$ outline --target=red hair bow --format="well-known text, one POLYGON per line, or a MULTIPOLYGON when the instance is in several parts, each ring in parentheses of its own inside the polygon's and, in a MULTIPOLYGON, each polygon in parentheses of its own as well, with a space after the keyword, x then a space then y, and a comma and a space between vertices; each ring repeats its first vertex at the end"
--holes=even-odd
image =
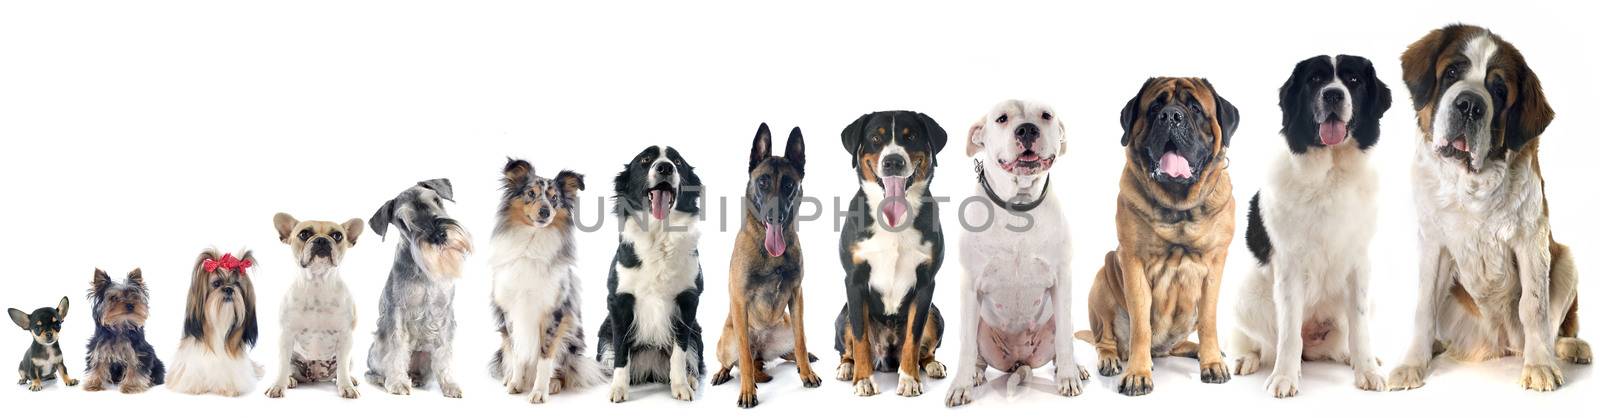
POLYGON ((219 259, 211 260, 210 258, 202 263, 202 267, 206 272, 211 273, 220 267, 225 270, 231 270, 238 272, 243 269, 252 267, 252 261, 247 259, 243 260, 234 257, 230 252, 219 259))

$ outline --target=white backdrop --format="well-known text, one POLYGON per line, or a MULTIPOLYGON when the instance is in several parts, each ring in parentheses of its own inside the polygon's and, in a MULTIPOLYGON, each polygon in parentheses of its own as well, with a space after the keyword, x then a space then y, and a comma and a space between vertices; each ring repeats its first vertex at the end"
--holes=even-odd
MULTIPOLYGON (((1276 91, 1297 61, 1314 55, 1345 53, 1370 57, 1397 99, 1373 155, 1384 177, 1379 232, 1374 244, 1375 345, 1392 368, 1409 338, 1417 277, 1408 163, 1417 142, 1397 59, 1405 46, 1435 27, 1457 21, 1489 26, 1522 49, 1559 116, 1543 136, 1543 165, 1556 237, 1573 246, 1581 270, 1598 268, 1590 153, 1597 151, 1586 119, 1596 112, 1591 7, 1578 2, 1345 2, 962 3, 657 4, 553 3, 280 2, 242 5, 217 2, 6 2, 0 9, 0 169, 7 196, 0 209, 7 231, 0 245, 5 286, 0 305, 33 309, 70 294, 75 304, 63 336, 70 366, 79 371, 91 325, 85 291, 95 266, 120 274, 141 266, 155 296, 148 336, 168 361, 178 341, 188 268, 201 248, 256 249, 263 338, 253 356, 275 374, 278 304, 293 273, 287 247, 277 241, 269 219, 280 210, 304 219, 367 218, 388 198, 420 179, 453 179, 458 202, 450 210, 474 233, 479 250, 458 288, 457 371, 467 398, 447 401, 433 389, 399 398, 364 384, 360 401, 341 401, 327 385, 291 390, 284 401, 261 397, 264 384, 242 399, 182 396, 160 388, 138 397, 52 386, 37 395, 15 386, 0 389, 8 417, 68 412, 145 416, 217 412, 258 416, 295 413, 427 416, 562 413, 735 415, 736 384, 706 388, 692 405, 674 401, 660 386, 641 386, 627 405, 607 404, 604 389, 560 394, 544 406, 529 406, 486 376, 485 363, 497 343, 488 311, 487 251, 501 168, 507 155, 530 159, 542 175, 569 168, 587 175, 586 203, 609 195, 611 177, 646 144, 674 144, 699 171, 713 196, 738 197, 751 138, 760 121, 781 133, 798 124, 810 140, 806 192, 828 203, 857 189, 837 132, 862 112, 903 108, 927 112, 952 134, 933 191, 960 199, 973 194, 974 178, 962 147, 965 128, 999 99, 1026 98, 1052 103, 1068 126, 1069 153, 1055 171, 1075 239, 1074 306, 1079 328, 1087 327, 1084 300, 1102 254, 1115 246, 1111 223, 1120 159, 1118 110, 1149 75, 1206 75, 1243 113, 1231 156, 1243 235, 1243 201, 1258 188, 1267 159, 1281 148, 1276 91)), ((985 391, 975 405, 950 412, 942 405, 949 380, 932 382, 920 399, 894 396, 892 375, 879 376, 888 393, 863 400, 831 377, 838 356, 831 350, 832 321, 844 298, 831 221, 801 226, 808 262, 808 325, 824 386, 804 390, 789 365, 776 368, 776 381, 762 386, 760 413, 788 416, 835 414, 1113 413, 1123 411, 1327 415, 1363 412, 1460 412, 1570 411, 1596 392, 1590 367, 1565 366, 1569 387, 1549 395, 1520 390, 1515 358, 1475 365, 1440 364, 1426 387, 1409 393, 1359 393, 1343 365, 1308 366, 1299 399, 1275 402, 1263 390, 1264 373, 1219 385, 1202 385, 1192 359, 1157 361, 1155 393, 1131 400, 1115 393, 1116 378, 1095 377, 1080 399, 1055 397, 1043 370, 1020 395, 985 391)), ((343 271, 362 313, 355 357, 364 359, 395 241, 367 234, 349 254, 343 271)), ((707 286, 699 315, 714 346, 727 308, 726 268, 734 232, 713 203, 701 246, 707 286)), ((585 322, 591 341, 604 312, 604 277, 617 238, 611 228, 579 236, 585 322)), ((1221 329, 1230 333, 1234 290, 1252 259, 1237 238, 1226 276, 1221 329)), ((951 247, 935 301, 956 313, 955 210, 944 210, 951 247)), ((0 332, 6 355, 21 354, 28 340, 16 330, 0 332)), ((938 356, 952 364, 959 348, 952 342, 938 356)), ((1079 343, 1079 362, 1093 364, 1093 350, 1079 343)))

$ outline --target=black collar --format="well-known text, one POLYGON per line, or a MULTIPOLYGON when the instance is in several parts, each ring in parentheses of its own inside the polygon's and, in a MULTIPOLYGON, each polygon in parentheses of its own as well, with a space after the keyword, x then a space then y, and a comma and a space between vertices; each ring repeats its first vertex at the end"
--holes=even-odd
POLYGON ((1034 200, 1030 202, 1026 202, 1012 203, 998 196, 992 189, 988 182, 984 167, 980 161, 976 165, 979 182, 989 199, 996 204, 1010 212, 1028 212, 1040 206, 1048 195, 1050 181, 1047 174, 1046 182, 1039 196, 1034 200))

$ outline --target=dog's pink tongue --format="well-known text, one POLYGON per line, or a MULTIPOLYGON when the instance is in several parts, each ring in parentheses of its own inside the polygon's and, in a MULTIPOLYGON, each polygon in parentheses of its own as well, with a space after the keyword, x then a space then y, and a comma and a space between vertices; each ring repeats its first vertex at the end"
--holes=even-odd
POLYGON ((781 256, 785 253, 787 245, 783 238, 781 227, 770 223, 766 223, 766 232, 764 242, 764 246, 768 254, 773 257, 777 257, 781 256))
POLYGON ((908 211, 908 203, 905 198, 906 177, 900 176, 884 177, 882 181, 885 191, 885 199, 881 206, 881 210, 890 227, 898 227, 904 219, 908 211))
POLYGON ((651 214, 655 220, 664 220, 668 209, 669 200, 668 191, 653 190, 649 192, 651 208, 651 214))
POLYGON ((1160 163, 1161 169, 1167 176, 1175 178, 1188 178, 1192 177, 1192 171, 1188 160, 1175 152, 1168 152, 1162 156, 1160 163))
POLYGON ((1346 138, 1347 128, 1347 124, 1342 121, 1331 118, 1321 124, 1319 130, 1319 135, 1321 140, 1324 145, 1332 146, 1341 143, 1346 138))

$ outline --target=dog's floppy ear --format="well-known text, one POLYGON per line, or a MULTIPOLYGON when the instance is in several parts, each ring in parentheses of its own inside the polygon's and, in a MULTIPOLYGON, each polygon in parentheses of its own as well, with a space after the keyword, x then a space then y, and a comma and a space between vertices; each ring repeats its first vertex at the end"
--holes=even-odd
POLYGON ((436 192, 442 199, 454 202, 453 195, 453 190, 450 180, 443 178, 419 182, 418 185, 436 192))
POLYGON ((351 218, 342 224, 342 226, 345 230, 346 239, 349 246, 354 246, 364 229, 362 220, 358 218, 351 218))
POLYGON ((1415 110, 1419 111, 1423 109, 1431 99, 1437 80, 1435 71, 1438 55, 1442 53, 1446 41, 1444 29, 1435 29, 1422 38, 1410 44, 1401 56, 1402 77, 1410 93, 1415 110))
POLYGON ((1297 154, 1308 151, 1305 141, 1313 141, 1317 133, 1312 118, 1308 118, 1303 108, 1309 104, 1309 100, 1302 96, 1301 80, 1312 63, 1319 60, 1326 60, 1327 56, 1319 56, 1303 60, 1296 64, 1290 76, 1279 89, 1279 105, 1282 116, 1280 133, 1287 137, 1290 150, 1297 154))
POLYGON ((555 177, 555 181, 558 185, 562 196, 563 205, 569 206, 573 205, 578 199, 578 191, 585 189, 585 185, 584 176, 575 172, 568 170, 563 170, 555 177))
POLYGON ((1219 125, 1222 137, 1221 140, 1222 146, 1226 148, 1230 146, 1231 138, 1237 130, 1240 118, 1238 109, 1232 103, 1228 101, 1220 95, 1208 80, 1201 79, 1201 83, 1209 90, 1214 100, 1214 104, 1216 115, 1214 115, 1215 121, 1219 125))
POLYGON ((393 215, 393 207, 395 202, 391 199, 378 209, 372 217, 368 221, 368 225, 373 232, 379 235, 381 239, 386 236, 387 229, 391 222, 393 215))
POLYGON ((1132 142, 1133 128, 1139 116, 1142 112, 1140 108, 1141 100, 1147 89, 1151 87, 1155 82, 1156 78, 1148 78, 1137 93, 1126 104, 1122 110, 1120 120, 1124 132, 1121 138, 1121 145, 1125 147, 1132 142))
POLYGON ((210 286, 210 278, 211 274, 204 270, 204 262, 215 260, 221 256, 213 248, 202 252, 195 262, 192 270, 191 283, 187 297, 185 314, 184 331, 184 336, 202 340, 205 338, 207 318, 206 311, 206 296, 210 286))
POLYGON ((969 129, 968 140, 966 146, 966 155, 969 157, 975 156, 977 152, 983 149, 984 145, 981 140, 983 133, 983 129, 987 124, 989 115, 985 114, 976 121, 969 129))
POLYGON ((844 148, 849 152, 852 157, 852 168, 859 167, 859 155, 863 140, 865 126, 872 114, 868 114, 864 114, 847 126, 841 132, 841 136, 844 148))
POLYGON ((11 307, 8 311, 9 316, 14 323, 23 329, 31 331, 30 327, 28 314, 20 310, 11 307))
POLYGON ((97 294, 105 290, 111 284, 111 279, 105 271, 97 268, 95 271, 91 282, 92 292, 97 294))
MULTIPOLYGON (((255 296, 251 275, 244 273, 242 266, 238 279, 241 301, 246 308, 243 319, 234 332, 236 336, 230 336, 230 340, 238 343, 229 344, 230 351, 237 355, 247 346, 254 346, 259 336, 258 324, 255 308, 255 296)), ((253 266, 257 263, 252 251, 244 251, 240 259, 253 266)))
POLYGON ((280 212, 275 215, 273 219, 275 227, 278 233, 280 241, 287 244, 289 242, 288 238, 292 233, 292 229, 299 224, 299 221, 289 214, 280 212))
POLYGON ((929 137, 927 139, 931 145, 930 156, 932 159, 933 166, 938 166, 938 161, 937 154, 944 148, 947 142, 947 133, 934 119, 927 115, 922 113, 916 113, 916 116, 923 125, 929 137))
POLYGON ((1521 80, 1519 80, 1514 102, 1508 110, 1504 135, 1505 146, 1512 150, 1519 150, 1528 143, 1539 137, 1556 115, 1546 101, 1540 82, 1534 73, 1524 64, 1520 72, 1521 80))
POLYGON ((1368 103, 1358 104, 1359 110, 1363 115, 1363 120, 1356 128, 1354 134, 1358 144, 1365 148, 1372 146, 1377 142, 1380 134, 1380 119, 1390 108, 1392 104, 1392 94, 1389 88, 1377 77, 1375 68, 1370 61, 1360 57, 1349 57, 1360 59, 1363 65, 1363 78, 1365 82, 1363 86, 1367 91, 1368 103))
POLYGON ((63 320, 67 315, 70 304, 69 298, 65 296, 60 300, 56 309, 57 311, 57 315, 59 320, 63 320))
POLYGON ((772 140, 769 128, 766 123, 761 123, 755 136, 753 142, 749 162, 748 172, 753 172, 760 163, 766 159, 772 156, 772 140))
POLYGON ((784 154, 784 158, 790 162, 801 176, 804 177, 805 155, 805 147, 802 133, 800 127, 793 127, 788 137, 784 154))
POLYGON ((142 269, 138 268, 135 268, 127 274, 127 282, 141 289, 145 289, 146 287, 142 274, 142 269))
POLYGON ((535 173, 534 167, 527 161, 508 157, 507 162, 503 170, 504 177, 503 182, 508 190, 515 188, 518 185, 525 183, 529 176, 535 173))

